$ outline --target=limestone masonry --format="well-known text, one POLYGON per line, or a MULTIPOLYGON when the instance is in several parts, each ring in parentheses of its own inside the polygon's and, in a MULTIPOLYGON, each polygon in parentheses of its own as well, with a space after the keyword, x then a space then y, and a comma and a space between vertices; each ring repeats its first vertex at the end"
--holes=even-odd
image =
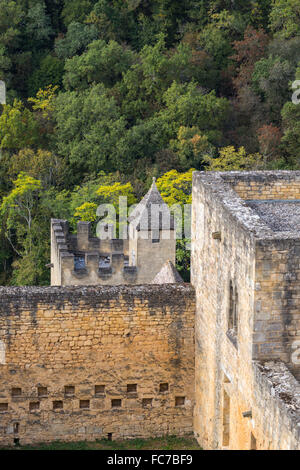
POLYGON ((147 194, 134 209, 129 219, 129 226, 124 239, 113 239, 112 225, 103 223, 103 231, 104 235, 101 239, 92 236, 89 222, 79 222, 77 226, 77 235, 69 233, 68 221, 56 219, 51 219, 51 285, 107 285, 140 284, 151 283, 168 261, 175 265, 176 241, 175 220, 168 207, 164 202, 156 186, 155 179, 147 194))
POLYGON ((184 435, 193 431, 194 381, 194 322, 195 306, 192 286, 180 285, 129 287, 0 288, 0 322, 1 342, 6 346, 1 359, 0 402, 0 428, 1 444, 12 444, 16 438, 22 443, 56 440, 84 440, 147 437, 169 434, 184 435))
POLYGON ((174 434, 179 436, 193 433, 203 449, 300 449, 300 172, 276 172, 194 173, 193 184, 191 285, 183 283, 175 268, 175 226, 169 213, 170 230, 174 237, 166 241, 163 236, 164 229, 159 219, 147 241, 142 236, 150 216, 146 209, 161 199, 155 183, 130 217, 129 240, 100 240, 91 236, 89 224, 79 223, 77 236, 70 234, 65 220, 53 220, 51 225, 52 247, 51 253, 52 287, 0 287, 0 443, 8 445, 56 440, 64 441, 148 437, 174 434))
POLYGON ((201 173, 195 172, 193 181, 192 282, 196 291, 197 302, 195 328, 195 393, 194 430, 199 441, 204 448, 255 449, 300 449, 300 443, 300 300, 300 238, 298 229, 300 200, 300 172, 201 173))

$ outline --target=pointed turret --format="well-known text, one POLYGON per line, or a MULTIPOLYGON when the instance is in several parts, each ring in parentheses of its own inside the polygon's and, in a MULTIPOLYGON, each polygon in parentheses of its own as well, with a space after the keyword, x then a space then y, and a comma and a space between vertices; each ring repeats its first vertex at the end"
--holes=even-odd
POLYGON ((156 185, 156 178, 153 178, 152 184, 148 192, 132 212, 128 220, 134 226, 137 231, 144 230, 161 230, 164 228, 174 230, 174 218, 167 205, 163 200, 159 191, 156 185))
POLYGON ((175 264, 176 240, 174 217, 171 213, 167 204, 163 201, 162 197, 157 188, 155 179, 154 177, 151 187, 144 197, 132 212, 129 218, 129 266, 137 266, 139 283, 150 283, 161 270, 164 264, 169 260, 175 264))

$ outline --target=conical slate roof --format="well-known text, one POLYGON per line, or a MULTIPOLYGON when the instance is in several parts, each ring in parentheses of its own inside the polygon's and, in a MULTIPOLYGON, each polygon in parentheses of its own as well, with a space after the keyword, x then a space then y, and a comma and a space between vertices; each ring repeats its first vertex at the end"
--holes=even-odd
POLYGON ((144 230, 174 230, 174 216, 171 214, 167 205, 163 200, 158 190, 155 182, 155 178, 153 178, 152 186, 144 197, 132 212, 128 220, 132 224, 135 226, 137 231, 144 230))
POLYGON ((176 269, 171 261, 167 261, 163 266, 161 270, 155 277, 152 282, 152 284, 154 284, 183 283, 184 282, 180 275, 176 269))

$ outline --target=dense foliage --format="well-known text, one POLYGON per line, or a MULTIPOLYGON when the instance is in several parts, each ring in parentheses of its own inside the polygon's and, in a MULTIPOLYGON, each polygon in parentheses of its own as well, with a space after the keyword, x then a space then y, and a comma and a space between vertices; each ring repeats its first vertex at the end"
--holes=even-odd
MULTIPOLYGON (((79 218, 95 222, 95 208, 101 202, 115 202, 117 195, 124 194, 133 202, 141 198, 149 186, 152 176, 156 176, 167 202, 185 204, 190 200, 191 168, 212 170, 259 169, 295 169, 299 167, 300 149, 300 107, 292 103, 292 83, 300 77, 300 0, 132 0, 0 0, 0 78, 7 84, 7 104, 0 107, 0 211, 1 221, 0 244, 0 284, 46 284, 49 280, 49 270, 44 266, 49 260, 49 217, 67 218, 73 228, 79 218)), ((178 246, 179 268, 185 273, 188 269, 188 258, 183 240, 178 246)))

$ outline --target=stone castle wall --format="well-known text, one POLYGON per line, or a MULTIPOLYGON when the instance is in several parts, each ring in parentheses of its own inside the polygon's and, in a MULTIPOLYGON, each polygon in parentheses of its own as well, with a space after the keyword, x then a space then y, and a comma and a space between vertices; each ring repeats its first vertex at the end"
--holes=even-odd
POLYGON ((156 276, 167 261, 171 261, 175 266, 176 262, 176 232, 168 230, 161 230, 158 232, 159 236, 159 242, 155 243, 153 241, 151 232, 148 233, 144 231, 137 232, 137 238, 129 240, 130 261, 132 261, 132 251, 135 251, 135 260, 137 272, 136 284, 144 284, 151 283, 156 276))
POLYGON ((91 235, 90 222, 79 222, 77 226, 77 235, 69 233, 68 224, 65 220, 51 219, 51 286, 66 286, 79 285, 83 286, 96 285, 135 285, 150 284, 167 261, 171 261, 175 266, 176 250, 176 234, 174 230, 160 230, 156 233, 157 241, 153 237, 152 231, 135 231, 135 238, 125 239, 111 239, 101 240, 91 235), (77 254, 84 259, 84 269, 77 269, 75 261, 77 254), (99 262, 104 257, 110 260, 106 266, 100 266, 99 262))
MULTIPOLYGON (((290 399, 284 391, 275 397, 274 392, 268 385, 268 379, 256 365, 254 359, 263 361, 274 360, 286 362, 289 367, 291 346, 299 331, 297 307, 297 283, 298 271, 296 255, 297 245, 294 240, 272 240, 273 233, 240 199, 234 191, 238 179, 233 174, 215 175, 205 175, 195 172, 193 183, 192 248, 192 280, 196 293, 195 352, 195 410, 194 429, 200 445, 207 449, 255 449, 299 449, 298 423, 290 415, 289 405, 290 399), (236 300, 238 316, 237 335, 233 337, 229 328, 230 284, 236 300), (284 292, 289 292, 285 299, 284 292)), ((288 374, 289 380, 297 382, 286 368, 284 377, 275 371, 273 379, 284 383, 288 374)), ((299 396, 299 389, 295 384, 292 395, 299 396)), ((258 196, 247 193, 246 198, 252 199, 258 196)), ((297 372, 297 367, 293 365, 293 372, 297 372)), ((247 185, 251 178, 247 175, 247 185)))
POLYGON ((300 240, 282 240, 258 240, 256 247, 255 286, 255 315, 253 339, 253 358, 261 360, 280 360, 287 364, 296 377, 300 380, 300 360, 295 361, 295 356, 300 348, 300 300, 299 296, 300 288, 300 240))
POLYGON ((186 285, 163 285, 165 286, 100 287, 0 288, 0 443, 11 445, 16 438, 23 444, 41 441, 60 440, 68 441, 85 439, 150 437, 168 434, 184 435, 193 431, 194 377, 194 319, 195 305, 193 287, 186 285))
POLYGON ((195 410, 194 429, 200 445, 207 449, 218 449, 227 448, 229 444, 223 439, 223 421, 227 421, 228 431, 230 426, 230 440, 232 448, 249 449, 251 432, 250 420, 242 420, 242 411, 247 411, 252 405, 252 380, 249 365, 252 359, 252 342, 254 291, 255 245, 246 231, 236 223, 230 212, 225 211, 216 193, 208 191, 194 174, 193 193, 192 236, 192 262, 191 281, 195 288, 197 300, 195 330, 195 410), (227 335, 230 280, 239 293, 239 309, 241 313, 239 324, 240 335, 244 341, 238 343, 238 349, 227 335), (223 416, 226 412, 225 399, 231 403, 227 405, 228 415, 223 416), (216 233, 220 234, 221 239, 213 238, 216 233))
POLYGON ((108 285, 137 284, 137 268, 125 265, 125 258, 128 262, 128 248, 129 244, 128 240, 111 239, 101 240, 91 235, 91 224, 87 222, 79 222, 77 225, 77 235, 70 234, 67 221, 58 219, 51 219, 51 285, 56 286, 66 286, 79 285, 83 286, 98 285, 108 285), (76 269, 75 262, 75 254, 83 256, 84 262, 84 269, 76 269), (109 257, 110 263, 108 266, 100 267, 100 257, 109 257))
POLYGON ((287 171, 281 171, 277 172, 271 171, 266 171, 262 172, 253 172, 249 173, 245 172, 236 172, 224 173, 223 177, 224 181, 228 182, 240 197, 245 200, 275 200, 273 199, 287 200, 300 199, 300 171, 295 171, 291 172, 287 171))
POLYGON ((262 364, 258 363, 254 363, 251 368, 251 373, 253 377, 253 399, 251 411, 252 411, 251 417, 246 419, 255 424, 256 432, 256 445, 257 449, 270 450, 288 450, 295 449, 300 450, 300 384, 289 371, 284 363, 278 362, 269 362, 262 364))

